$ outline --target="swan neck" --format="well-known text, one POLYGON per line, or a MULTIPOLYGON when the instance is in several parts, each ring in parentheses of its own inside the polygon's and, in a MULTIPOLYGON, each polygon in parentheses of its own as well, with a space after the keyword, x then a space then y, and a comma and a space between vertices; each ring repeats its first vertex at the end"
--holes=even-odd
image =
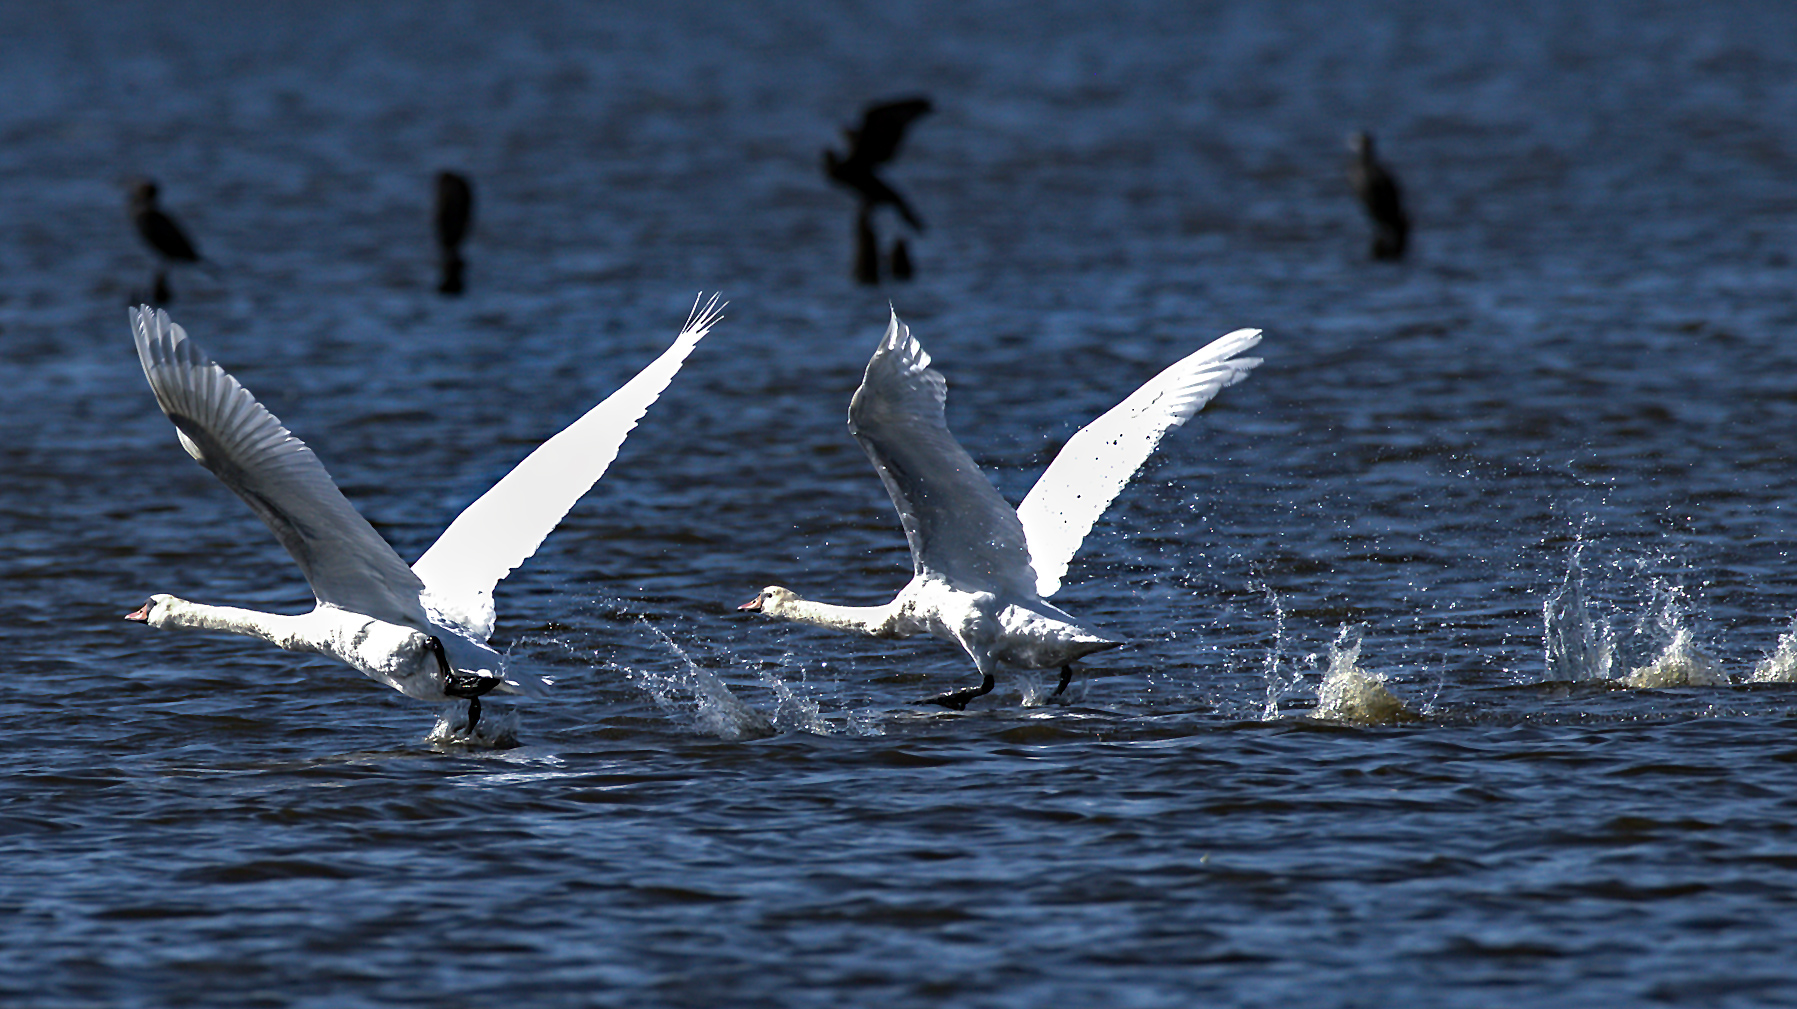
POLYGON ((897 614, 896 603, 877 606, 849 606, 830 604, 794 597, 779 608, 775 615, 789 620, 827 628, 861 633, 876 636, 891 636, 895 634, 894 625, 897 614))
POLYGON ((209 605, 171 597, 156 606, 149 621, 151 625, 160 629, 204 630, 230 633, 256 638, 287 649, 312 648, 304 632, 301 616, 274 614, 234 607, 209 605))

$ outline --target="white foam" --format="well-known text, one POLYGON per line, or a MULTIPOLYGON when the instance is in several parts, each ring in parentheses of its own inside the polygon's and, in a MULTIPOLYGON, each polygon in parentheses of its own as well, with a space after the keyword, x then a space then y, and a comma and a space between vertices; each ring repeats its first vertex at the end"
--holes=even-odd
POLYGON ((1335 643, 1331 644, 1329 663, 1318 690, 1318 704, 1311 714, 1313 718, 1364 725, 1383 724, 1417 720, 1417 716, 1386 688, 1383 674, 1360 668, 1359 663, 1364 626, 1344 624, 1335 643))
POLYGON ((1793 619, 1792 625, 1780 638, 1773 653, 1757 663, 1748 682, 1768 683, 1779 682, 1797 682, 1797 619, 1793 619))
POLYGON ((1676 686, 1715 686, 1728 685, 1729 681, 1719 662, 1696 647, 1689 629, 1680 627, 1675 632, 1671 641, 1661 655, 1648 664, 1631 670, 1623 682, 1629 687, 1646 689, 1676 686))

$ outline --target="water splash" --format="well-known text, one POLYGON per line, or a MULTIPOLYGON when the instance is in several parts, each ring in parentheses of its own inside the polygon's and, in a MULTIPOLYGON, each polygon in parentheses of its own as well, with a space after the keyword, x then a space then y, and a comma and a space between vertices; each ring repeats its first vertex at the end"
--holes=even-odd
POLYGON ((782 731, 798 731, 821 735, 832 735, 832 728, 822 714, 820 704, 814 699, 802 696, 785 680, 764 666, 758 674, 760 680, 775 697, 776 703, 772 724, 782 731))
POLYGON ((1302 670, 1294 667, 1289 675, 1282 675, 1281 667, 1286 639, 1285 624, 1286 617, 1281 600, 1269 583, 1261 581, 1250 584, 1250 588, 1263 592, 1273 613, 1274 619, 1273 642, 1266 655, 1263 666, 1263 678, 1265 685, 1265 701, 1262 713, 1263 720, 1271 721, 1280 718, 1279 701, 1304 680, 1302 670))
POLYGON ((1797 619, 1794 619, 1790 627, 1780 638, 1773 653, 1757 663, 1748 682, 1765 683, 1780 683, 1797 682, 1797 619))
POLYGON ((1034 671, 1025 671, 1017 673, 1014 678, 1019 694, 1020 707, 1029 708, 1078 704, 1084 699, 1092 681, 1081 675, 1081 668, 1076 666, 1073 678, 1066 689, 1058 697, 1053 693, 1059 685, 1059 671, 1046 676, 1034 671))
POLYGON ((1387 724, 1419 720, 1417 716, 1389 691, 1381 674, 1360 668, 1359 660, 1365 626, 1361 624, 1343 624, 1336 640, 1330 647, 1329 663, 1318 690, 1318 704, 1311 714, 1312 718, 1363 725, 1387 724))
POLYGON ((1674 686, 1727 686, 1729 681, 1719 662, 1696 647, 1689 629, 1679 628, 1665 650, 1649 664, 1632 669, 1623 682, 1630 687, 1644 689, 1674 686))
POLYGON ((1543 601, 1545 660, 1548 681, 1569 682, 1610 680, 1615 648, 1614 635, 1607 621, 1595 624, 1591 618, 1584 594, 1584 575, 1581 563, 1583 546, 1582 541, 1572 550, 1564 582, 1543 601))
POLYGON ((487 705, 472 735, 468 732, 467 716, 468 704, 457 701, 444 706, 433 729, 424 739, 429 744, 495 749, 518 748, 520 719, 517 709, 508 705, 495 710, 491 704, 487 705))
POLYGON ((664 710, 686 715, 700 732, 728 741, 769 737, 776 733, 773 722, 734 695, 720 679, 695 663, 682 648, 658 628, 643 619, 643 623, 678 661, 676 672, 667 673, 643 669, 623 668, 625 676, 646 692, 664 710))
POLYGON ((1684 609, 1679 591, 1674 587, 1659 586, 1654 601, 1638 626, 1638 631, 1665 642, 1660 654, 1646 665, 1633 668, 1622 682, 1629 687, 1645 689, 1675 686, 1726 686, 1729 681, 1719 662, 1696 647, 1693 636, 1684 625, 1684 609))

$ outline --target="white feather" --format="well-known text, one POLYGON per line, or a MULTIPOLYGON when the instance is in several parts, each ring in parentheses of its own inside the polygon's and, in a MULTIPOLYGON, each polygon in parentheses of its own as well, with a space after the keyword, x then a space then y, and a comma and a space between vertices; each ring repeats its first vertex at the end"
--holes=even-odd
POLYGON ((465 509, 411 568, 425 585, 424 604, 435 620, 482 642, 490 636, 495 617, 492 593, 497 583, 531 556, 572 507, 605 473, 628 435, 675 376, 690 353, 718 320, 722 306, 715 296, 705 306, 696 306, 674 344, 631 380, 568 427, 542 444, 488 491, 465 509))
POLYGON ((1129 482, 1168 431, 1189 419, 1222 389, 1241 381, 1262 359, 1235 357, 1260 343, 1261 331, 1245 328, 1226 335, 1164 370, 1134 393, 1071 437, 1016 510, 1026 535, 1038 595, 1045 599, 1057 592, 1069 564, 1095 522, 1129 482))

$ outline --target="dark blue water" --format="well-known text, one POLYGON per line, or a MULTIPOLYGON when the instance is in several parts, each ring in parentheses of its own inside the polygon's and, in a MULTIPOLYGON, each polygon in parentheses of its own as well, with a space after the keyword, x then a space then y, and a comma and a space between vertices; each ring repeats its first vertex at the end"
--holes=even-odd
POLYGON ((1797 9, 1784 4, 1385 4, 1375 5, 768 4, 744 6, 446 5, 60 4, 0 13, 0 340, 10 381, 0 408, 0 564, 8 669, 0 704, 0 1001, 19 1006, 656 1005, 1761 1005, 1797 1001, 1797 659, 1778 650, 1797 610, 1797 265, 1797 9), (522 746, 494 752, 426 742, 438 714, 344 668, 234 638, 154 632, 117 619, 153 592, 295 612, 310 604, 299 573, 244 506, 183 455, 133 359, 124 306, 154 270, 124 217, 125 182, 149 174, 217 268, 176 273, 173 316, 318 452, 353 501, 408 559, 529 449, 623 382, 670 341, 698 291, 722 290, 732 305, 594 491, 499 593, 498 644, 559 683, 552 701, 511 708, 522 746), (971 681, 972 665, 943 643, 866 641, 754 619, 733 609, 769 581, 844 603, 884 602, 910 574, 898 521, 842 418, 891 303, 950 380, 949 423, 1014 501, 1069 434, 1177 357, 1234 327, 1264 327, 1266 364, 1173 436, 1089 538, 1056 602, 1135 643, 1092 659, 1067 705, 1035 705, 1043 681, 1014 675, 961 716, 906 703, 971 681), (916 282, 866 289, 850 281, 853 200, 823 179, 818 153, 868 100, 916 92, 936 99, 889 173, 931 225, 912 242, 916 282), (1376 265, 1345 179, 1347 133, 1370 128, 1405 184, 1418 230, 1407 262, 1376 265), (478 187, 466 298, 436 296, 429 181, 452 166, 478 187))

